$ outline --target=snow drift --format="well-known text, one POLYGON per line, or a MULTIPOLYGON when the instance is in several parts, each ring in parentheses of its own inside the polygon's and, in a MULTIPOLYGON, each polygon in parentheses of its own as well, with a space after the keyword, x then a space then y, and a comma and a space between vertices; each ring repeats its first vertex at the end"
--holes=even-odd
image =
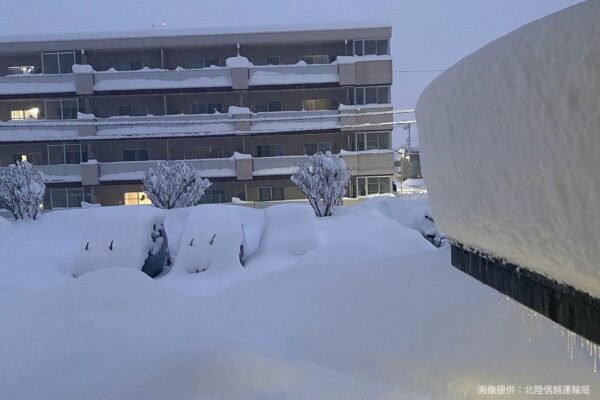
POLYGON ((289 255, 303 255, 316 248, 320 243, 317 227, 315 214, 310 206, 302 204, 282 204, 269 207, 265 210, 266 218, 266 227, 264 241, 264 246, 265 250, 276 254, 289 255))
POLYGON ((153 249, 154 245, 151 235, 155 226, 163 223, 165 212, 153 207, 103 207, 83 210, 73 210, 69 212, 78 214, 82 229, 81 229, 79 245, 74 255, 72 273, 76 277, 97 269, 111 267, 123 267, 141 270, 149 253, 153 249))
POLYGON ((433 82, 423 93, 418 103, 417 118, 420 127, 424 175, 428 184, 431 205, 438 227, 452 239, 476 250, 480 250, 574 286, 600 297, 600 267, 597 254, 600 247, 600 157, 600 136, 597 131, 600 124, 600 49, 600 1, 587 1, 532 23, 492 43, 458 63, 433 82))

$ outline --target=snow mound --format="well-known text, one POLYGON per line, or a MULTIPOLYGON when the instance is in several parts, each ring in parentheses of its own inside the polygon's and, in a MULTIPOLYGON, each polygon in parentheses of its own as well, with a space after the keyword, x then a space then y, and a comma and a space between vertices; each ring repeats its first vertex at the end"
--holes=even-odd
POLYGON ((153 247, 152 233, 155 226, 163 223, 165 216, 164 211, 153 207, 133 207, 122 206, 116 207, 89 208, 71 211, 79 214, 79 222, 82 227, 79 244, 73 255, 72 275, 77 277, 94 270, 110 267, 118 267, 131 268, 140 270, 153 247))
POLYGON ((317 227, 315 214, 310 206, 302 204, 282 204, 269 207, 265 210, 266 216, 266 227, 264 235, 264 242, 263 247, 269 252, 282 254, 301 255, 305 254, 318 247, 320 243, 320 239, 317 227))
POLYGON ((428 185, 430 202, 438 227, 455 241, 571 285, 600 298, 600 265, 597 258, 600 245, 600 159, 600 135, 599 80, 600 1, 586 1, 534 22, 488 45, 460 62, 438 77, 423 93, 418 103, 417 112, 421 141, 423 173, 428 185))
POLYGON ((181 235, 174 268, 182 269, 189 273, 197 273, 209 270, 211 274, 217 272, 224 272, 241 268, 241 253, 244 242, 244 234, 241 219, 237 209, 218 205, 202 205, 193 208, 189 215, 186 225, 181 235))
POLYGON ((239 55, 235 57, 230 57, 226 59, 226 66, 232 68, 246 68, 252 65, 247 58, 239 55))

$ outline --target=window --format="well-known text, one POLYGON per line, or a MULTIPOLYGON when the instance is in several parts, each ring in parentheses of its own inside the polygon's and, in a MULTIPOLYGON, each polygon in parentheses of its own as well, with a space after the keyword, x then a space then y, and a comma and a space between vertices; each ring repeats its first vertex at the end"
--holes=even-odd
POLYGON ((257 149, 256 154, 257 157, 268 157, 283 156, 284 154, 283 145, 281 144, 269 144, 265 145, 257 145, 257 149))
POLYGON ((125 149, 127 150, 123 150, 123 157, 124 161, 145 161, 149 160, 149 150, 147 149, 125 149))
POLYGON ((225 201, 225 191, 221 189, 206 189, 203 196, 201 198, 200 203, 224 203, 225 201))
POLYGON ((354 55, 360 56, 367 55, 389 55, 389 39, 384 39, 374 40, 370 39, 368 40, 354 40, 354 55))
POLYGON ((42 59, 42 70, 44 74, 63 74, 72 72, 72 65, 75 64, 75 51, 68 51, 66 52, 45 52, 41 53, 42 59))
POLYGON ((275 100, 271 100, 273 101, 256 101, 254 104, 254 111, 255 113, 262 112, 274 112, 281 111, 282 109, 281 105, 281 101, 275 100))
POLYGON ((361 151, 377 149, 391 149, 390 136, 390 132, 360 132, 356 134, 355 151, 361 151))
POLYGON ((221 146, 208 146, 206 147, 198 147, 197 150, 198 158, 200 159, 213 158, 223 158, 223 147, 221 146))
POLYGON ((306 62, 308 64, 327 64, 330 62, 329 59, 329 55, 324 54, 320 54, 318 55, 305 55, 301 57, 301 60, 306 62))
POLYGON ((120 116, 145 116, 147 115, 147 111, 146 106, 142 105, 120 105, 117 109, 117 115, 120 116))
POLYGON ((76 119, 78 111, 78 100, 75 98, 61 98, 57 99, 44 99, 45 117, 47 119, 59 120, 72 119, 76 119))
POLYGON ((127 205, 148 205, 152 204, 150 200, 146 195, 144 192, 127 192, 125 193, 124 194, 124 204, 127 205))
POLYGON ((304 154, 307 155, 313 155, 317 153, 323 153, 323 154, 329 151, 330 153, 331 149, 331 142, 318 142, 320 143, 304 144, 304 154))
POLYGON ((34 108, 19 110, 11 110, 11 120, 37 119, 39 115, 39 111, 40 111, 38 107, 32 107, 34 108))
POLYGON ((41 164, 41 154, 38 152, 30 152, 26 153, 20 153, 14 154, 13 159, 14 162, 21 161, 28 161, 30 164, 39 165, 41 164))
POLYGON ((23 75, 39 73, 39 69, 34 66, 28 65, 24 65, 26 66, 14 66, 8 67, 8 75, 23 75))
POLYGON ((259 201, 277 201, 284 200, 284 188, 280 187, 281 188, 269 187, 262 187, 258 189, 259 197, 259 201))
POLYGON ((302 106, 303 110, 309 111, 320 110, 329 110, 330 108, 330 103, 329 99, 305 99, 307 100, 302 100, 302 106))
POLYGON ((253 65, 258 65, 256 66, 265 65, 279 65, 280 63, 280 57, 278 56, 259 56, 257 57, 252 57, 252 61, 253 65))
POLYGON ((82 162, 87 162, 87 152, 82 150, 80 144, 59 144, 57 145, 48 145, 48 164, 52 165, 69 164, 78 164, 82 162))
POLYGON ((356 184, 353 184, 353 193, 355 197, 378 194, 390 193, 392 189, 391 184, 391 177, 356 177, 356 184))
POLYGON ((201 57, 193 56, 191 56, 189 60, 189 68, 192 69, 199 69, 206 68, 212 66, 220 66, 220 59, 205 59, 201 57))
MULTIPOLYGON (((49 198, 50 203, 48 208, 56 209, 57 208, 70 208, 81 207, 81 203, 84 199, 83 194, 83 188, 51 188, 49 198)), ((47 203, 45 206, 48 207, 47 203)))
POLYGON ((370 87, 355 87, 355 105, 376 104, 390 104, 390 90, 389 86, 374 86, 370 87))
POLYGON ((222 104, 218 103, 196 103, 192 104, 192 114, 212 114, 216 112, 220 113, 224 112, 222 110, 222 104))
POLYGON ((117 58, 116 63, 115 61, 115 66, 118 71, 131 71, 140 70, 145 67, 145 63, 143 60, 135 59, 131 59, 124 57, 120 58, 117 58))

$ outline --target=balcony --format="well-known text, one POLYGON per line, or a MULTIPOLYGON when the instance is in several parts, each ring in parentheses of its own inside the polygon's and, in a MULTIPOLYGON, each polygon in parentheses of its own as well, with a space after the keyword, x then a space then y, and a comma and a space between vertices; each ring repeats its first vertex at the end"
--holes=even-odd
POLYGON ((76 88, 73 74, 14 74, 0 77, 0 96, 39 94, 76 93, 76 88))
MULTIPOLYGON (((159 161, 136 161, 134 162, 122 162, 98 163, 99 168, 98 173, 98 180, 101 182, 118 181, 140 181, 145 171, 157 167, 159 161)), ((236 173, 235 161, 232 159, 199 159, 197 160, 186 160, 187 163, 200 171, 202 176, 206 178, 212 178, 235 177, 236 173)))
POLYGON ((77 120, 33 120, 0 122, 0 142, 67 140, 96 140, 128 137, 133 138, 193 136, 245 135, 290 132, 337 130, 343 131, 372 130, 391 130, 393 120, 392 105, 374 105, 372 106, 342 106, 337 110, 269 112, 253 113, 247 108, 231 107, 227 113, 185 115, 183 114, 160 116, 96 118, 88 114, 79 114, 77 120))
POLYGON ((289 85, 306 84, 316 84, 339 83, 338 65, 334 64, 317 64, 309 65, 305 63, 299 63, 295 65, 281 65, 259 66, 253 66, 249 67, 249 86, 289 85))
POLYGON ((145 68, 145 69, 134 71, 117 71, 112 69, 107 71, 99 72, 94 72, 94 81, 93 88, 94 92, 109 91, 142 90, 180 89, 201 88, 209 88, 232 87, 232 78, 229 68, 216 68, 167 70, 145 68))
POLYGON ((200 69, 189 69, 179 68, 172 70, 145 68, 133 71, 118 71, 113 68, 105 71, 96 71, 89 65, 74 65, 72 74, 33 74, 11 75, 0 77, 0 97, 5 96, 15 97, 18 95, 72 93, 83 95, 106 92, 189 90, 203 90, 220 89, 245 90, 252 87, 310 85, 336 85, 341 86, 364 85, 388 85, 392 83, 392 59, 388 56, 340 56, 330 64, 307 64, 303 61, 292 65, 253 66, 244 56, 227 58, 227 67, 211 67, 200 69))

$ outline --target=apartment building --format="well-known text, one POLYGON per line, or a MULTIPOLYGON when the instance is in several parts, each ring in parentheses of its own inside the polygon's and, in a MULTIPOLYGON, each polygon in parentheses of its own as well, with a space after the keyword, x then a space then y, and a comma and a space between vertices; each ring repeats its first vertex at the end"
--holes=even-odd
POLYGON ((18 160, 27 160, 46 175, 47 189, 45 208, 79 207, 82 201, 110 205, 147 203, 140 184, 141 175, 160 161, 186 160, 212 182, 203 202, 231 202, 233 197, 249 201, 273 201, 304 198, 289 178, 297 164, 316 152, 341 153, 353 173, 348 195, 355 197, 391 191, 394 161, 391 145, 393 110, 391 105, 392 61, 390 54, 391 27, 357 27, 345 29, 325 29, 208 34, 193 32, 166 33, 161 30, 120 36, 52 37, 0 41, 0 169, 18 160))

